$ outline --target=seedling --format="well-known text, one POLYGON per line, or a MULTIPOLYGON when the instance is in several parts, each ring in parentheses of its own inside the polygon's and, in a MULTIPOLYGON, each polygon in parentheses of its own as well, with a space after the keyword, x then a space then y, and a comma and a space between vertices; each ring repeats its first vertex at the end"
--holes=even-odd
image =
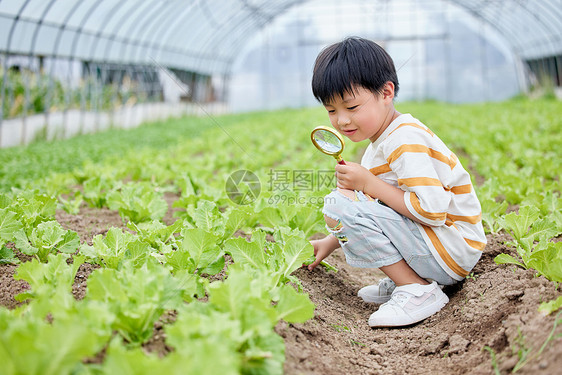
MULTIPOLYGON (((327 270, 325 271, 331 271, 338 272, 338 269, 335 267, 324 261, 321 261, 320 264, 321 265, 327 270)), ((315 257, 313 256, 310 257, 310 258, 306 260, 303 264, 303 266, 307 266, 311 264, 315 261, 315 257)))
POLYGON ((343 325, 333 324, 334 329, 339 332, 346 331, 350 332, 352 330, 348 327, 343 325))
POLYGON ((352 346, 358 346, 365 347, 366 345, 366 344, 356 341, 352 339, 349 340, 349 341, 352 346))

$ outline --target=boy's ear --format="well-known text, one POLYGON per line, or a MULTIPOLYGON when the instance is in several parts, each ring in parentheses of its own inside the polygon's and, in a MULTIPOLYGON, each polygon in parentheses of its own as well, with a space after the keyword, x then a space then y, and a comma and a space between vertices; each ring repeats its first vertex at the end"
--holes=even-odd
POLYGON ((393 100, 395 91, 394 93, 395 88, 394 84, 390 81, 388 81, 384 84, 382 92, 383 99, 386 99, 393 100))

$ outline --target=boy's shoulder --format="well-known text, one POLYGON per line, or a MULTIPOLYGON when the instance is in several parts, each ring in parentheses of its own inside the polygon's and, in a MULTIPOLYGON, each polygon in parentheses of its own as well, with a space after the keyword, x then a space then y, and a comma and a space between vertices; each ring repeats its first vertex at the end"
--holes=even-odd
POLYGON ((388 127, 386 136, 381 140, 380 144, 400 144, 415 141, 432 142, 433 140, 438 138, 429 127, 428 127, 419 120, 409 114, 402 114, 388 127))
POLYGON ((394 154, 401 154, 404 152, 413 152, 418 153, 423 152, 428 153, 437 152, 441 154, 449 156, 452 152, 448 146, 428 127, 420 121, 409 115, 393 126, 383 140, 376 147, 386 160, 394 154))

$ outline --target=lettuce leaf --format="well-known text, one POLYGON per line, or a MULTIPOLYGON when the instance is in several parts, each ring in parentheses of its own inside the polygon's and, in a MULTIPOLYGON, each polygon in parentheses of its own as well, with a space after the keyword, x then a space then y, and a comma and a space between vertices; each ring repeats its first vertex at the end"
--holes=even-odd
POLYGON ((96 269, 90 276, 88 280, 88 289, 85 300, 103 302, 109 305, 111 310, 116 317, 112 327, 132 345, 140 345, 152 337, 155 323, 166 310, 175 309, 180 306, 182 299, 182 289, 177 286, 176 281, 166 268, 148 263, 137 269, 129 262, 125 262, 119 271, 112 269, 96 269))
POLYGON ((54 253, 58 251, 69 254, 74 253, 78 248, 80 244, 79 236, 76 232, 69 230, 64 230, 58 222, 54 221, 47 221, 39 224, 31 232, 29 238, 23 230, 19 230, 14 233, 16 245, 21 252, 27 255, 34 255, 42 262, 46 262, 49 254, 54 253))

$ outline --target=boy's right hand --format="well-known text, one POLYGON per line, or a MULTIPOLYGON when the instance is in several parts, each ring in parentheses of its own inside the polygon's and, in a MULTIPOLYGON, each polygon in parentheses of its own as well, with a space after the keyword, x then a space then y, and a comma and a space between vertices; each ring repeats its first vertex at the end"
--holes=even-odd
POLYGON ((317 266, 319 265, 321 261, 330 255, 335 249, 339 247, 339 243, 337 239, 332 235, 331 235, 319 240, 312 240, 309 242, 313 245, 314 251, 314 255, 317 259, 307 267, 311 271, 317 266))

